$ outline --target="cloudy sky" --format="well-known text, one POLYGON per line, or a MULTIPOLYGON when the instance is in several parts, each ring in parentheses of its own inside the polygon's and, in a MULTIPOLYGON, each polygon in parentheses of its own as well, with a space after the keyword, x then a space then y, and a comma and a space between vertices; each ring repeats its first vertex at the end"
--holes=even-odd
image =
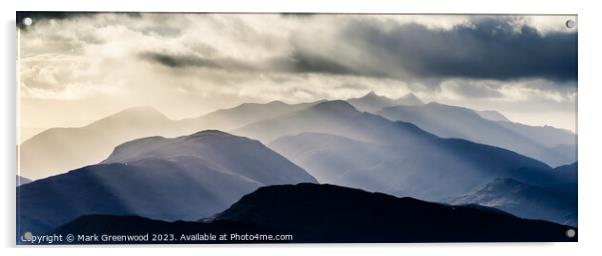
POLYGON ((279 100, 291 103, 328 99, 343 99, 361 96, 371 91, 391 97, 399 97, 411 92, 423 100, 463 106, 481 110, 498 110, 515 121, 537 125, 545 124, 575 130, 577 90, 577 28, 567 29, 565 22, 576 17, 556 16, 368 15, 188 14, 87 14, 28 13, 33 20, 31 27, 22 25, 23 14, 17 17, 18 28, 20 123, 23 132, 61 126, 80 126, 128 107, 144 105, 152 106, 174 119, 195 116, 220 108, 229 107, 245 102, 265 102, 279 100))

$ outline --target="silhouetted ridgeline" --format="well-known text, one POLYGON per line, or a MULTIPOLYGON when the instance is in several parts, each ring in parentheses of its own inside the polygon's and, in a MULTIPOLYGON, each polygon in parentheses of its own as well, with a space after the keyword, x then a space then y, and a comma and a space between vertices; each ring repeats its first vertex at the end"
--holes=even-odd
POLYGON ((362 243, 381 242, 476 242, 547 241, 577 241, 577 237, 569 238, 564 234, 571 227, 543 221, 521 219, 494 209, 474 206, 452 206, 426 202, 410 198, 399 198, 379 193, 371 193, 360 190, 330 185, 322 185, 305 183, 296 185, 279 185, 263 187, 252 193, 247 195, 228 209, 209 220, 198 222, 177 222, 169 223, 133 217, 99 216, 85 216, 57 229, 56 233, 64 234, 73 233, 137 234, 149 232, 167 232, 176 234, 219 231, 245 233, 292 234, 294 238, 293 242, 332 243, 358 242, 362 243))

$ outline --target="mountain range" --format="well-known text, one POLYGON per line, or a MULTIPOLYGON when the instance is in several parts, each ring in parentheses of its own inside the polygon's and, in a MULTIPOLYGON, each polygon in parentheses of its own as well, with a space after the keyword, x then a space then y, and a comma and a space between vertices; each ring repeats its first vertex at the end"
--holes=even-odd
POLYGON ((576 150, 562 150, 563 147, 573 147, 576 143, 576 136, 569 131, 546 126, 542 127, 529 126, 508 121, 493 121, 483 117, 478 112, 465 108, 434 103, 409 106, 401 105, 382 109, 376 113, 391 120, 413 123, 424 130, 444 138, 460 138, 476 142, 505 148, 530 157, 543 161, 552 166, 558 166, 576 161, 576 150))
POLYGON ((132 141, 117 147, 111 155, 102 163, 85 167, 17 187, 17 226, 19 231, 45 232, 80 216, 90 214, 135 215, 162 220, 190 220, 205 216, 209 216, 227 208, 242 196, 262 186, 280 184, 292 184, 317 181, 302 169, 257 141, 239 137, 218 131, 208 130, 185 136, 169 139, 158 137, 153 137, 132 141))
MULTIPOLYGON (((265 104, 253 103, 245 103, 229 109, 218 110, 202 116, 180 120, 171 120, 153 108, 145 107, 130 108, 82 127, 70 128, 54 128, 43 131, 19 145, 20 173, 34 180, 51 176, 84 166, 98 163, 107 157, 116 145, 135 139, 151 136, 164 136, 168 137, 179 136, 209 129, 216 129, 235 133, 243 127, 259 122, 280 117, 318 105, 324 101, 296 104, 288 104, 278 101, 273 101, 265 104)), ((371 93, 359 98, 348 99, 351 105, 360 111, 364 111, 381 114, 393 120, 407 121, 434 135, 446 138, 459 138, 506 148, 555 166, 576 161, 576 136, 570 132, 550 127, 533 127, 510 122, 500 113, 493 111, 478 111, 433 103, 424 104, 415 95, 409 94, 396 100, 371 93), (438 106, 444 109, 443 114, 436 110, 438 106), (466 124, 477 124, 479 129, 471 127, 466 124), (422 112, 426 114, 416 116, 422 112)))
POLYGON ((542 182, 555 182, 556 178, 546 164, 504 149, 459 139, 442 139, 424 131, 412 124, 404 122, 395 122, 374 114, 359 112, 346 101, 332 101, 321 103, 312 107, 275 118, 261 121, 234 131, 236 134, 256 138, 265 142, 272 141, 269 146, 306 170, 320 181, 345 186, 349 186, 401 196, 409 196, 431 201, 439 201, 451 196, 460 196, 488 183, 492 179, 498 177, 513 178, 526 181, 535 177, 542 182), (525 171, 517 171, 523 167, 533 167, 525 171))
MULTIPOLYGON (((342 226, 360 223, 364 232, 379 232, 384 234, 368 241, 415 241, 409 236, 401 236, 383 226, 410 225, 409 220, 427 225, 443 233, 436 236, 413 231, 421 241, 482 241, 477 237, 462 232, 456 239, 445 233, 456 227, 446 221, 464 222, 472 218, 505 223, 509 228, 522 223, 539 231, 577 227, 577 187, 576 134, 551 127, 535 127, 512 122, 496 111, 480 111, 434 103, 424 104, 412 94, 395 100, 371 93, 361 98, 293 104, 276 101, 264 104, 246 103, 229 109, 219 110, 196 118, 172 120, 152 108, 131 108, 79 128, 55 128, 42 132, 19 146, 21 173, 35 181, 29 183, 17 175, 17 234, 27 231, 45 233, 61 226, 60 232, 89 228, 110 231, 162 230, 170 228, 186 232, 196 229, 268 232, 295 231, 295 242, 313 242, 360 241, 359 234, 341 235, 347 231, 342 226), (345 196, 377 209, 402 205, 403 210, 417 214, 397 221, 387 215, 375 231, 354 217, 327 225, 315 214, 347 216, 345 211, 358 212, 377 219, 362 209, 352 209, 332 202, 345 201, 345 196), (295 223, 283 223, 282 230, 262 217, 274 218, 274 223, 284 222, 271 214, 292 214, 295 223), (317 223, 333 229, 332 233, 316 234, 317 223), (306 182, 332 185, 273 186, 306 182), (554 226, 550 223, 524 220, 519 218, 546 220, 569 226, 554 226), (315 206, 296 197, 302 194, 317 202, 315 206), (363 202, 367 198, 387 203, 373 205, 363 202), (449 213, 449 209, 463 209, 460 217, 449 213), (115 230, 110 223, 132 223, 115 230), (276 209, 268 213, 269 203, 276 209)), ((485 237, 483 241, 512 241, 505 226, 488 226, 500 232, 501 236, 494 236, 476 226, 468 229, 485 237)), ((543 237, 532 232, 521 238, 530 241, 562 240, 560 236, 543 237)))
POLYGON ((511 179, 496 179, 484 187, 466 195, 448 200, 448 203, 455 205, 476 204, 489 207, 493 207, 524 218, 547 220, 566 225, 577 226, 577 198, 575 194, 552 188, 536 186, 524 183, 511 179))
MULTIPOLYGON (((204 219, 197 222, 168 222, 125 216, 83 216, 55 230, 56 234, 138 234, 147 232, 156 233, 168 231, 180 238, 182 234, 186 235, 210 232, 275 235, 280 234, 292 235, 292 240, 279 242, 324 243, 389 243, 412 242, 492 242, 577 241, 577 236, 570 238, 565 235, 567 230, 576 228, 544 221, 522 219, 492 208, 477 206, 454 206, 426 202, 407 197, 401 198, 379 193, 371 193, 360 190, 324 184, 323 185, 302 183, 295 185, 280 185, 263 187, 245 196, 226 210, 209 219, 204 219)), ((228 243, 263 243, 271 241, 229 240, 228 243)), ((207 241, 195 241, 199 243, 207 243, 207 241)))
POLYGON ((27 140, 19 146, 20 168, 20 173, 34 180, 51 176, 84 166, 98 163, 107 157, 117 145, 132 140, 152 136, 164 136, 169 137, 180 136, 208 129, 230 130, 234 127, 239 127, 250 123, 308 107, 315 103, 289 104, 275 101, 264 104, 245 103, 233 108, 216 111, 199 117, 180 120, 171 120, 154 108, 146 107, 138 107, 130 108, 104 118, 82 127, 70 128, 54 128, 46 130, 27 140))
POLYGON ((376 93, 372 91, 362 97, 349 99, 345 100, 352 105, 360 111, 365 112, 375 112, 387 107, 402 105, 422 105, 423 103, 418 97, 411 93, 404 96, 396 99, 392 99, 385 96, 381 96, 376 94, 376 93))

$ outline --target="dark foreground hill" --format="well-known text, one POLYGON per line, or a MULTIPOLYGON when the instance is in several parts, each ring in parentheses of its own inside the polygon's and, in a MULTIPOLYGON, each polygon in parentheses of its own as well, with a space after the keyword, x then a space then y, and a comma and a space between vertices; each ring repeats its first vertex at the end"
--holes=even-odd
POLYGON ((101 216, 90 216, 82 217, 58 229, 55 233, 66 234, 72 233, 83 234, 99 233, 114 234, 138 234, 148 232, 162 232, 166 230, 176 234, 190 234, 208 232, 236 233, 283 234, 293 235, 293 242, 324 243, 375 242, 494 242, 577 241, 577 237, 567 238, 566 233, 571 227, 544 221, 522 219, 495 209, 478 206, 452 206, 422 201, 411 198, 399 198, 389 195, 330 185, 323 185, 304 183, 296 185, 280 185, 263 187, 252 193, 247 195, 228 209, 212 218, 199 222, 179 222, 169 223, 129 217, 101 216))

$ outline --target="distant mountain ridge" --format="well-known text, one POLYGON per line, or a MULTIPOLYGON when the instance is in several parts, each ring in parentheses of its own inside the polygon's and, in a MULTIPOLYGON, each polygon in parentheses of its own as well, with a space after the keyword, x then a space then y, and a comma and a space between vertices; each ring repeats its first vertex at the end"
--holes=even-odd
POLYGON ((346 101, 332 101, 321 103, 312 107, 275 118, 261 121, 233 131, 235 134, 256 138, 267 143, 272 148, 300 166, 321 181, 344 186, 349 186, 401 196, 409 196, 431 201, 438 201, 453 195, 463 195, 499 176, 515 178, 521 180, 527 175, 538 176, 543 180, 555 179, 552 174, 546 174, 550 168, 546 164, 504 149, 457 139, 442 139, 422 130, 411 123, 395 122, 377 115, 358 111, 346 101), (529 166, 534 168, 521 174, 517 169, 529 166))
POLYGON ((577 226, 577 199, 576 194, 571 193, 551 187, 541 187, 528 184, 512 179, 497 179, 474 192, 459 197, 450 199, 448 203, 456 205, 475 204, 496 208, 523 218, 547 220, 566 225, 577 226))
POLYGON ((504 121, 492 121, 482 117, 478 112, 465 108, 440 104, 434 102, 423 105, 387 107, 376 113, 392 120, 410 122, 427 131, 444 138, 461 138, 476 142, 505 148, 542 161, 554 166, 570 163, 576 161, 576 153, 556 149, 557 146, 576 144, 576 135, 564 130, 549 127, 536 127, 504 121))
POLYGON ((107 160, 100 164, 88 166, 17 187, 17 226, 19 231, 44 232, 56 227, 82 215, 93 214, 134 215, 163 220, 189 220, 211 215, 225 209, 242 196, 262 186, 280 184, 294 184, 302 182, 317 182, 314 178, 299 167, 258 142, 217 131, 205 131, 186 136, 170 139, 155 137, 137 140, 120 146, 107 160))
POLYGON ((105 158, 110 153, 114 146, 131 139, 161 134, 174 127, 174 123, 162 114, 152 108, 141 107, 128 109, 99 120, 80 128, 52 128, 34 136, 20 145, 18 152, 20 159, 20 173, 34 180, 43 178, 87 165, 94 164, 105 158))
POLYGON ((353 98, 345 100, 348 102, 360 111, 365 112, 375 112, 385 107, 395 106, 400 105, 420 105, 424 103, 416 96, 412 93, 407 94, 401 97, 396 99, 392 99, 384 96, 377 95, 373 90, 367 94, 359 98, 353 98))
POLYGON ((484 110, 480 111, 476 111, 482 118, 487 119, 491 121, 504 121, 511 122, 507 117, 500 113, 496 111, 484 110))
MULTIPOLYGON (((153 108, 145 107, 138 107, 127 109, 94 122, 84 127, 72 128, 52 128, 38 134, 19 145, 20 169, 22 174, 34 180, 46 177, 84 166, 97 163, 107 157, 115 146, 130 140, 152 136, 174 137, 209 129, 232 131, 259 121, 271 119, 306 109, 325 101, 295 104, 289 104, 278 101, 263 104, 257 103, 245 103, 232 108, 219 110, 199 117, 180 120, 171 120, 153 108)), ((500 140, 502 144, 480 139, 472 135, 450 134, 434 132, 429 125, 411 120, 407 120, 404 116, 403 121, 409 121, 422 129, 443 137, 457 137, 511 149, 554 165, 565 164, 576 160, 576 137, 569 135, 564 137, 570 139, 559 142, 549 139, 557 137, 554 128, 547 127, 539 128, 508 122, 495 122, 500 126, 526 137, 524 146, 514 147, 508 142, 517 140, 500 140), (539 146, 532 147, 528 141, 534 141, 547 147, 543 153, 539 146)), ((415 95, 410 94, 395 100, 371 92, 362 97, 347 100, 360 111, 377 112, 383 108, 401 106, 411 108, 425 106, 415 95)), ((481 111, 476 113, 486 119, 505 119, 502 114, 492 111, 481 111)))
POLYGON ((136 107, 127 109, 101 119, 83 127, 71 128, 54 128, 46 130, 36 135, 19 145, 20 165, 20 173, 34 180, 54 175, 84 166, 98 163, 107 157, 116 145, 132 140, 152 136, 164 136, 169 137, 180 136, 208 129, 230 130, 257 121, 274 117, 311 106, 316 103, 288 104, 281 102, 275 101, 265 104, 245 103, 233 108, 220 110, 199 117, 180 120, 171 120, 154 108, 146 107, 136 107))

